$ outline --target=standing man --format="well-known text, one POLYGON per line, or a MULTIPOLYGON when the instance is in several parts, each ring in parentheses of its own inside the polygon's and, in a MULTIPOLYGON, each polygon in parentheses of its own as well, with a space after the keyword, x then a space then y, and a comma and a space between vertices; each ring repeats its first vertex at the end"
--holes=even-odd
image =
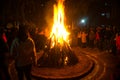
POLYGON ((15 60, 15 64, 18 76, 18 80, 24 80, 24 73, 25 75, 25 76, 27 80, 31 80, 31 72, 32 64, 36 65, 37 63, 36 54, 36 50, 34 42, 30 36, 28 31, 28 27, 30 27, 24 24, 20 24, 19 27, 18 36, 14 39, 12 44, 11 47, 11 54, 14 60, 15 60))
POLYGON ((4 34, 4 28, 0 26, 0 80, 11 80, 9 72, 8 68, 9 70, 8 65, 9 67, 8 61, 9 53, 9 49, 6 38, 4 34))

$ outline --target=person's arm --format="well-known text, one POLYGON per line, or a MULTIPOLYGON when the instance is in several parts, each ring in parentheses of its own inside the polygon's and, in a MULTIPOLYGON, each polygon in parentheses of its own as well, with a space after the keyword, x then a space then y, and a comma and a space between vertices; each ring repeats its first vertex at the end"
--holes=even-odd
POLYGON ((37 59, 36 50, 34 46, 33 53, 33 58, 34 64, 36 67, 37 63, 37 59))
POLYGON ((16 59, 17 55, 17 48, 19 44, 16 38, 15 40, 13 40, 10 50, 10 54, 11 58, 16 59))
POLYGON ((30 49, 34 51, 32 51, 32 55, 33 65, 35 65, 36 67, 37 63, 37 58, 35 45, 34 41, 31 39, 32 43, 32 49, 30 49))

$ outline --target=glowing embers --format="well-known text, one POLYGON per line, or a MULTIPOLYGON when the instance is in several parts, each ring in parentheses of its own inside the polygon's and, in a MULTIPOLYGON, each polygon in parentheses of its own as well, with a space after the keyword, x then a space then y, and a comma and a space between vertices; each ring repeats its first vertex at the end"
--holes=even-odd
POLYGON ((51 49, 49 44, 50 42, 46 45, 46 47, 43 54, 38 61, 38 65, 41 67, 49 67, 53 68, 58 67, 71 66, 76 64, 77 62, 78 64, 78 60, 76 56, 72 50, 71 50, 70 46, 67 45, 67 43, 64 43, 63 47, 61 47, 58 45, 56 45, 52 48, 51 49))

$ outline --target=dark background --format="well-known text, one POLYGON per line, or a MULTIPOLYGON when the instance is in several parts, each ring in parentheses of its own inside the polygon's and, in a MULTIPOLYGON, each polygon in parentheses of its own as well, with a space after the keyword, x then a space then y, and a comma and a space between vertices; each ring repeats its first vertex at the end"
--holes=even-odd
MULTIPOLYGON (((119 20, 120 16, 120 8, 119 1, 117 0, 65 0, 64 4, 65 6, 65 16, 66 16, 65 20, 68 25, 72 25, 73 23, 77 26, 81 18, 86 17, 87 17, 87 25, 91 26, 102 25, 112 25, 119 26, 120 24, 119 20)), ((30 22, 32 22, 39 26, 47 26, 52 24, 53 12, 53 4, 54 4, 58 1, 54 0, 0 0, 0 19, 2 23, 4 23, 12 21, 17 21, 24 20, 30 22)))

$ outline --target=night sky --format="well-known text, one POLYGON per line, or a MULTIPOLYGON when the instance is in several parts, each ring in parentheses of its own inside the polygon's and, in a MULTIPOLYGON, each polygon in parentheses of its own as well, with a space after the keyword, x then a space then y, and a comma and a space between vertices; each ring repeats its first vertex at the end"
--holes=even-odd
MULTIPOLYGON (((7 22, 13 20, 27 20, 28 22, 32 22, 38 25, 40 25, 42 26, 46 24, 46 25, 51 23, 49 22, 52 21, 53 13, 53 4, 56 3, 56 0, 0 0, 0 5, 1 5, 0 9, 1 11, 0 16, 0 20, 7 22)), ((89 19, 89 23, 93 24, 92 23, 92 22, 98 24, 102 24, 101 16, 101 13, 110 13, 110 16, 108 22, 104 23, 103 24, 107 24, 111 23, 112 19, 114 21, 118 21, 118 19, 116 18, 120 17, 119 14, 119 5, 118 0, 65 0, 64 4, 65 6, 65 15, 67 20, 66 23, 69 24, 76 23, 83 17, 88 17, 89 19), (95 22, 96 20, 100 20, 99 22, 95 22), (101 23, 99 23, 100 21, 101 23)), ((115 24, 120 23, 118 22, 114 23, 112 24, 115 24)), ((104 19, 105 21, 107 20, 105 19, 104 19)))

